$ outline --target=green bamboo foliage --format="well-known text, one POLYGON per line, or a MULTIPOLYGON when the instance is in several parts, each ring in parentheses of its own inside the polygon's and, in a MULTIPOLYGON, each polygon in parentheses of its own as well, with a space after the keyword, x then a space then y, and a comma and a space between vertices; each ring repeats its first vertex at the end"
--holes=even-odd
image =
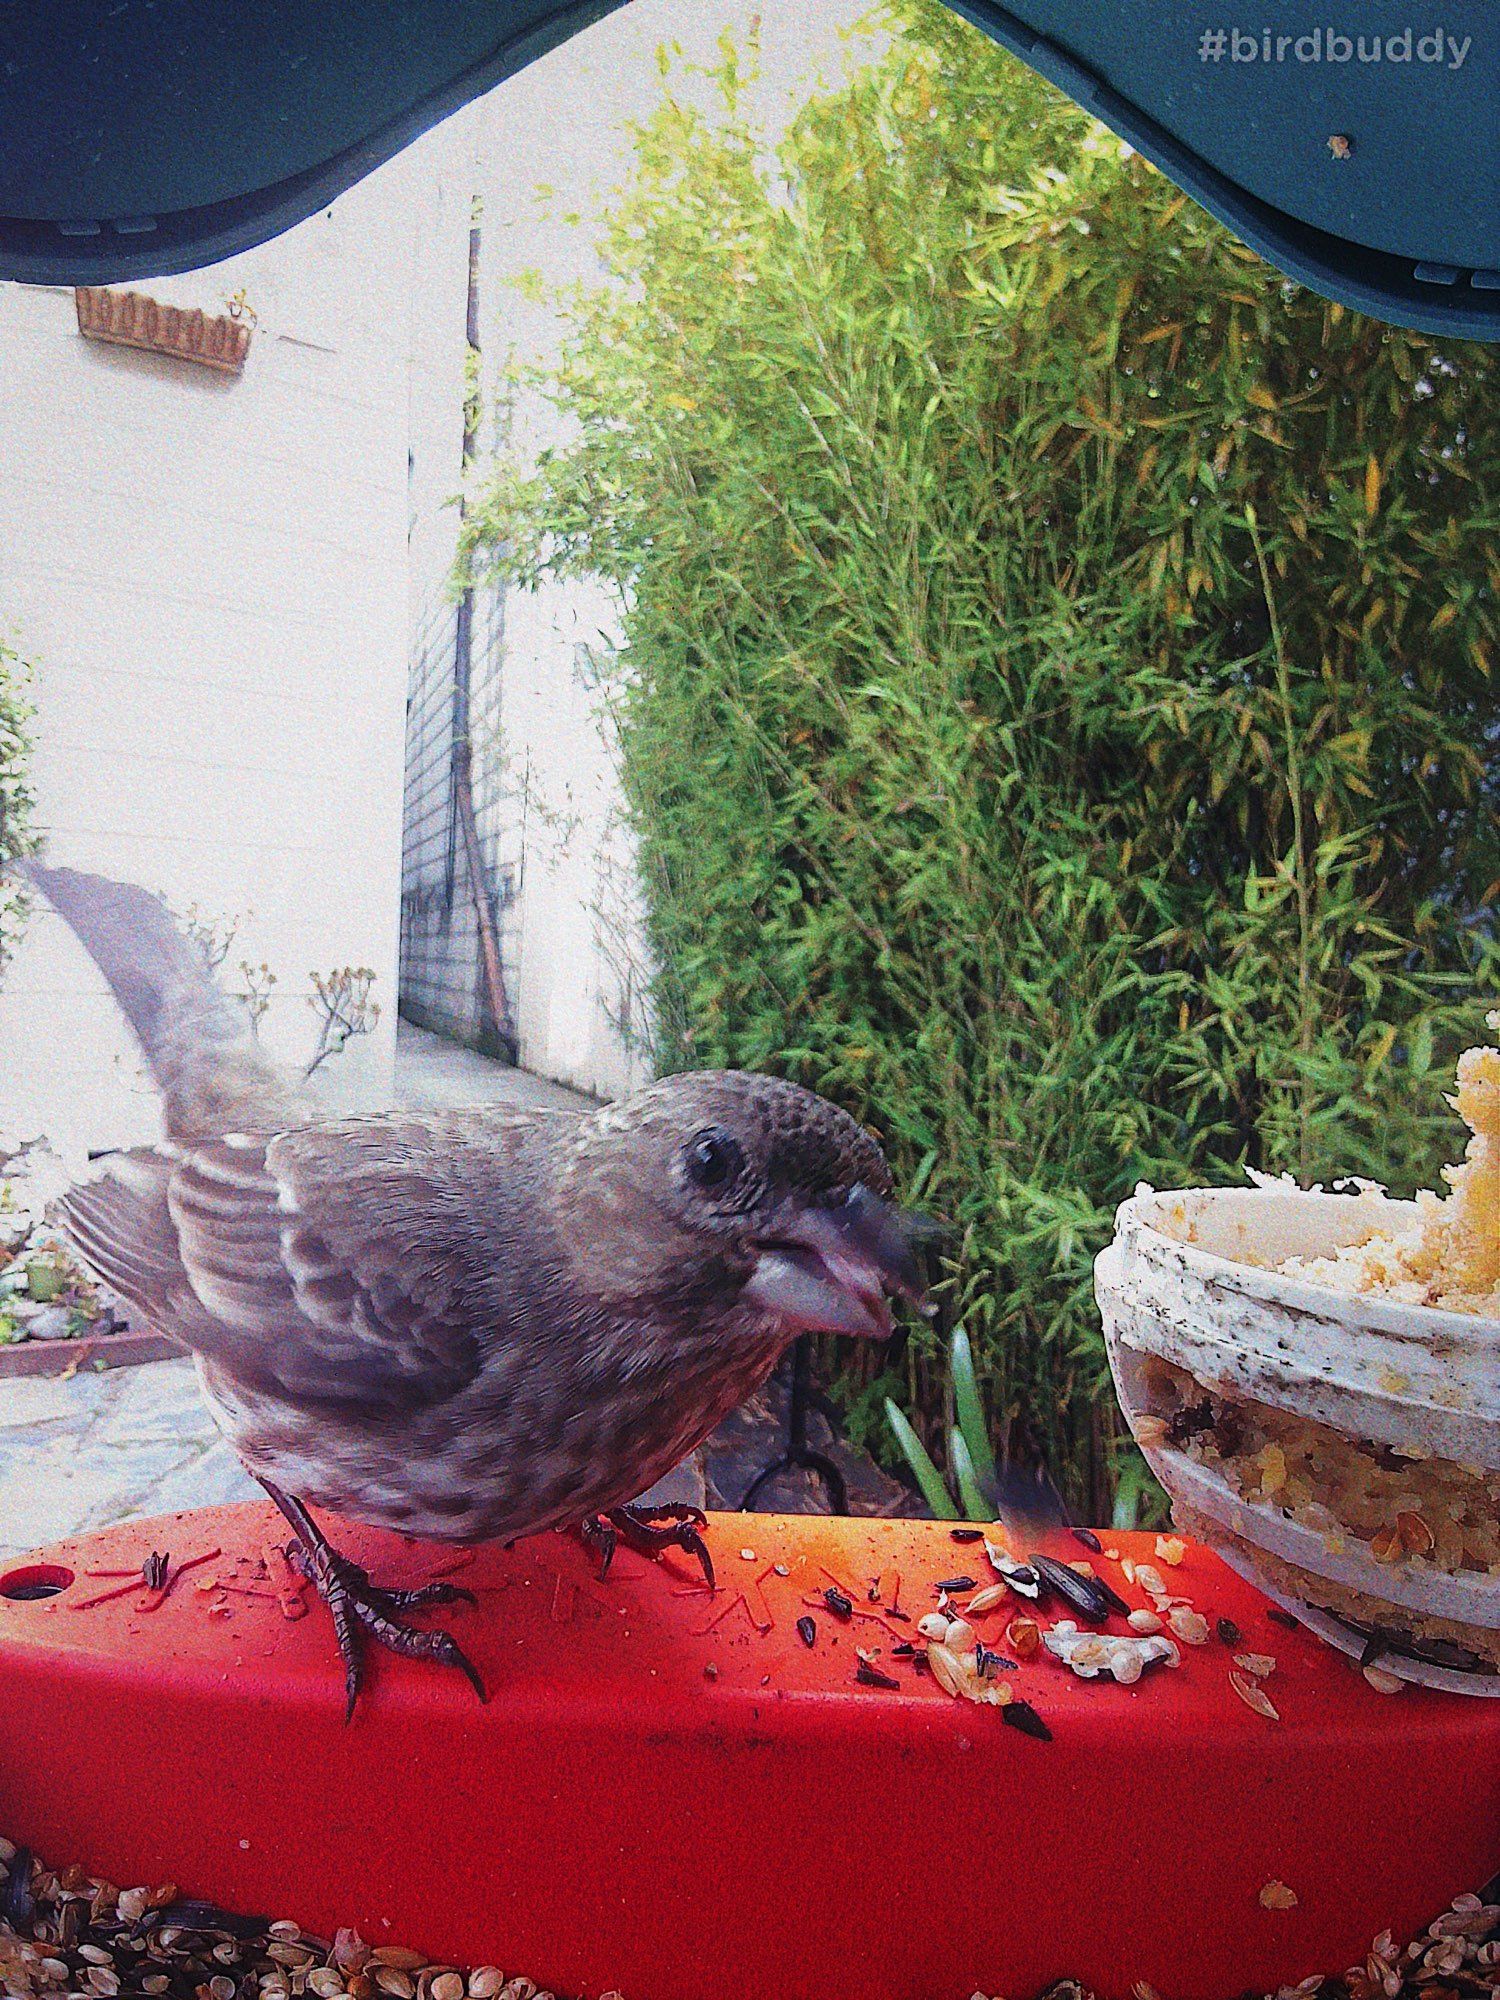
POLYGON ((501 464, 472 520, 475 555, 523 581, 580 570, 620 586, 626 642, 616 693, 625 777, 648 887, 665 1066, 727 1062, 786 1072, 844 1102, 881 1131, 906 1189, 955 1225, 939 1320, 881 1377, 867 1349, 841 1357, 853 1425, 873 1437, 890 1391, 943 1453, 952 1421, 946 1336, 963 1326, 1001 1452, 1046 1452, 1075 1507, 1107 1519, 1120 1460, 1089 1265, 1132 1186, 1238 1179, 1246 1168, 1429 1185, 1455 1141, 1440 1086, 1497 987, 1496 642, 1500 443, 1491 352, 1384 328, 1286 283, 1133 154, 940 6, 898 5, 886 50, 846 87, 807 106, 774 157, 741 115, 741 56, 726 46, 714 119, 670 96, 644 128, 601 246, 607 282, 572 298, 569 348, 548 384, 574 441, 528 470, 501 464))

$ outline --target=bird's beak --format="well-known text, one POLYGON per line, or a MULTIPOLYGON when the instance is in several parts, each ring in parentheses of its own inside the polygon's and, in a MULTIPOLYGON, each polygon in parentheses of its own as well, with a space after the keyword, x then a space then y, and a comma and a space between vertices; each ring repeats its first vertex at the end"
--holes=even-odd
POLYGON ((861 1184, 855 1186, 845 1201, 835 1206, 788 1204, 760 1244, 744 1296, 779 1317, 798 1332, 828 1332, 875 1338, 890 1337, 892 1322, 888 1295, 894 1294, 920 1307, 925 1302, 925 1287, 915 1253, 917 1245, 934 1232, 928 1220, 890 1205, 861 1184))

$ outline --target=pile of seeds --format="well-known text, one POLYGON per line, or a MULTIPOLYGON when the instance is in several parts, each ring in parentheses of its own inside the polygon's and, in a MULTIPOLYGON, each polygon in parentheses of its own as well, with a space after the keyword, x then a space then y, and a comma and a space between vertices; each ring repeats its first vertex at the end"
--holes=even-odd
POLYGON ((293 1922, 238 1916, 203 1902, 181 1899, 174 1884, 117 1888, 72 1866, 58 1874, 0 1837, 0 1989, 8 2000, 281 2000, 310 1995, 319 2000, 524 2000, 556 2000, 531 1980, 486 1965, 465 1973, 452 1965, 432 1962, 416 1951, 390 1946, 371 1947, 352 1929, 340 1929, 331 1940, 312 1936, 293 1922))
MULTIPOLYGON (((987 1530, 951 1529, 957 1542, 981 1541, 998 1582, 981 1587, 971 1574, 956 1575, 932 1585, 938 1605, 915 1623, 914 1640, 898 1636, 889 1658, 926 1671, 952 1697, 996 1706, 1005 1722, 1046 1741, 1052 1733, 1029 1703, 1018 1699, 1007 1676, 1035 1657, 1056 1661, 1084 1681, 1105 1677, 1133 1686, 1150 1666, 1180 1667, 1183 1647, 1208 1647, 1215 1634, 1232 1656, 1228 1682, 1240 1700, 1272 1724, 1281 1718, 1261 1683, 1276 1670, 1274 1656, 1240 1650, 1243 1637, 1231 1620, 1219 1618, 1215 1629, 1187 1596, 1169 1586, 1161 1569, 1106 1548, 1092 1531, 1072 1529, 1074 1538, 1146 1594, 1151 1605, 1132 1608, 1089 1559, 1060 1560, 1037 1552, 1020 1559, 987 1530), (1003 1654, 987 1644, 975 1625, 1004 1615, 1003 1654), (1126 1621, 1129 1634, 1080 1629, 1079 1618, 1098 1628, 1116 1616, 1126 1621), (1065 1608, 1076 1615, 1042 1623, 1044 1606, 1065 1608)), ((874 1579, 863 1607, 842 1586, 805 1599, 844 1621, 871 1618, 895 1635, 891 1617, 910 1623, 910 1615, 883 1601, 884 1579, 874 1579)), ((858 1648, 857 1682, 890 1690, 901 1684, 878 1660, 879 1649, 858 1648)), ((1153 1552, 1169 1573, 1181 1567, 1188 1545, 1176 1535, 1161 1535, 1153 1552)), ((1364 1676, 1383 1691, 1400 1691, 1403 1683, 1367 1664, 1364 1676)), ((811 1617, 798 1620, 798 1632, 809 1647, 817 1645, 817 1626, 811 1617)), ((1267 1615, 1295 1627, 1296 1619, 1272 1609, 1267 1615)))
MULTIPOLYGON (((1403 1950, 1387 1930, 1374 1940, 1364 1961, 1335 1976, 1314 1975, 1293 1986, 1282 1987, 1263 2000, 1500 2000, 1500 1882, 1498 1878, 1481 1894, 1463 1894, 1403 1950)), ((1091 1991, 1076 1980, 1062 1979, 1049 1988, 1040 2000, 1095 2000, 1091 1991)), ((1138 1980, 1132 1988, 1133 2000, 1163 2000, 1148 1982, 1138 1980)), ((971 2000, 989 2000, 980 1991, 971 2000)))
MULTIPOLYGON (((1293 1986, 1284 1986, 1263 2000, 1500 2000, 1500 1877, 1478 1894, 1464 1893, 1417 1938, 1402 1948, 1387 1929, 1374 1940, 1364 1961, 1337 1975, 1314 1975, 1293 1986)), ((1077 1980, 1063 1979, 1050 1987, 1040 2000, 1094 2000, 1094 1995, 1077 1980)), ((1133 2000, 1164 2000, 1148 1982, 1138 1980, 1132 1988, 1133 2000)), ((989 2000, 976 1991, 971 2000, 989 2000)), ((1276 1902, 1267 1907, 1288 1907, 1276 1902)))
MULTIPOLYGON (((351 1929, 339 1929, 331 1941, 314 1937, 294 1923, 238 1916, 206 1903, 179 1898, 175 1885, 119 1889, 72 1866, 58 1874, 0 1837, 0 1989, 8 2000, 282 2000, 310 1994, 326 2000, 556 2000, 532 1981, 485 1965, 467 1973, 396 1946, 371 1947, 351 1929)), ((1364 1962, 1337 1976, 1313 1976, 1264 2000, 1500 2000, 1500 1877, 1481 1893, 1462 1895, 1404 1949, 1385 1931, 1375 1940, 1364 1962)), ((1066 1979, 1051 1986, 1041 2000, 1094 2000, 1080 1983, 1066 1979)), ((1146 1982, 1136 1982, 1133 2000, 1162 2000, 1146 1982)))
POLYGON ((1327 1542, 1359 1542, 1381 1566, 1456 1575, 1500 1576, 1500 1473, 1349 1436, 1326 1423, 1244 1397, 1230 1398, 1160 1356, 1149 1359, 1145 1380, 1150 1409, 1134 1425, 1140 1444, 1173 1449, 1227 1482, 1251 1505, 1273 1507, 1327 1542))

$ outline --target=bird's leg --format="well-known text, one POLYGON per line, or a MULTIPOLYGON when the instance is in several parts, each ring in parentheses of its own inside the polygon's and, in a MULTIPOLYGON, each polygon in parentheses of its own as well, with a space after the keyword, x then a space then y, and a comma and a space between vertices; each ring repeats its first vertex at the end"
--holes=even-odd
POLYGON ((696 1556, 711 1590, 716 1585, 711 1555, 700 1531, 706 1524, 706 1515, 699 1509, 682 1502, 653 1506, 633 1505, 610 1510, 606 1521, 629 1546, 644 1554, 655 1556, 674 1546, 696 1556))
POLYGON ((329 1608, 345 1670, 346 1720, 351 1719, 360 1689, 365 1635, 404 1657, 429 1659, 461 1670, 483 1702, 487 1697, 479 1673, 448 1632, 416 1629, 401 1622, 398 1613, 431 1605, 478 1602, 470 1591, 442 1581, 407 1590, 388 1590, 373 1584, 365 1570, 331 1546, 304 1504, 261 1477, 260 1483, 294 1530, 298 1540, 288 1548, 288 1556, 312 1583, 329 1608))
POLYGON ((577 1533, 586 1551, 596 1558, 598 1580, 602 1582, 609 1573, 618 1540, 616 1530, 604 1516, 592 1513, 578 1523, 577 1533))

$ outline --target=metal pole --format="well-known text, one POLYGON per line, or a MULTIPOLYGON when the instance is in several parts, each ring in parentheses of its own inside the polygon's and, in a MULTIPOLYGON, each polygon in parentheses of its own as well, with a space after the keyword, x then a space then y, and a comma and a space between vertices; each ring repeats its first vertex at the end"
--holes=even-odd
MULTIPOLYGON (((455 626, 453 728, 450 758, 452 808, 464 849, 468 879, 479 936, 481 968, 491 1037, 512 1065, 518 1061, 519 1043, 505 981, 497 930, 483 862, 473 798, 471 716, 473 585, 467 581, 458 603, 455 626)), ((473 200, 469 238, 466 323, 467 352, 476 357, 480 350, 478 296, 481 243, 480 204, 477 194, 473 200)), ((462 456, 465 487, 477 444, 478 397, 466 395, 462 456)), ((466 518, 466 496, 461 492, 459 508, 460 526, 466 518)))

